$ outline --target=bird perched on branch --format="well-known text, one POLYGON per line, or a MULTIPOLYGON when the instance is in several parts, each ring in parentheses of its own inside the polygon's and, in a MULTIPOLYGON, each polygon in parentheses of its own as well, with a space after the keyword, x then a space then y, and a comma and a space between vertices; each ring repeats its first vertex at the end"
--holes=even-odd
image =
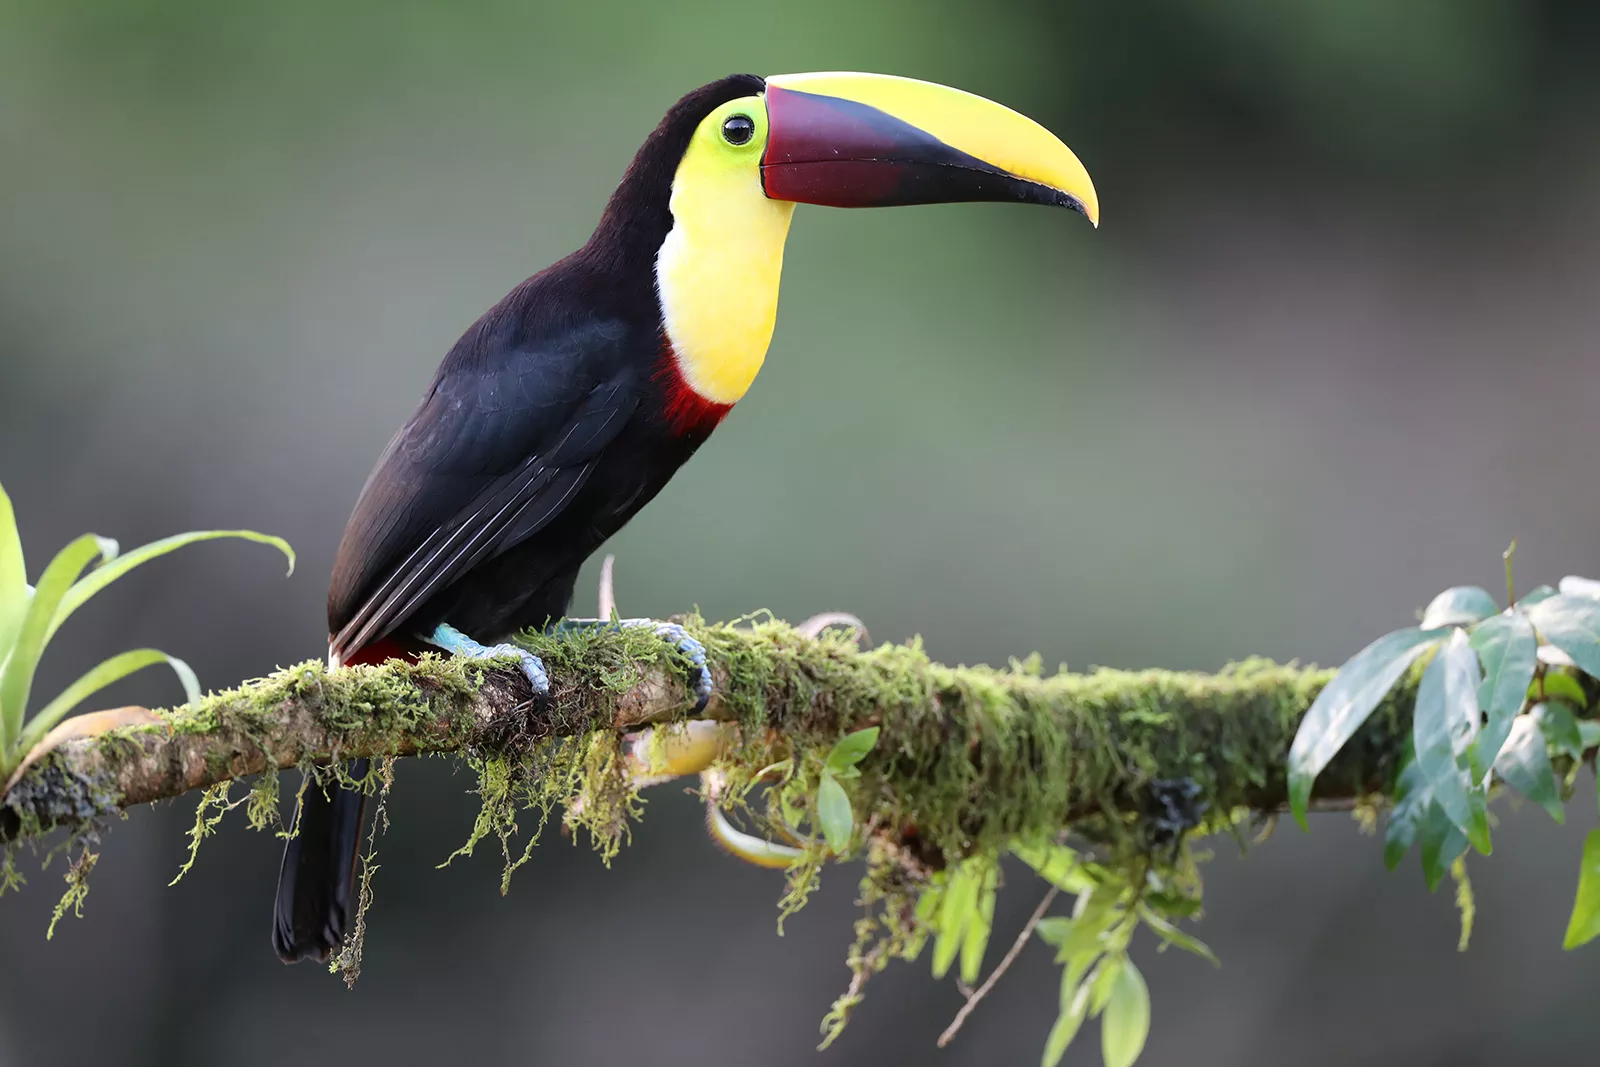
MULTIPOLYGON (((696 89, 675 104, 637 152, 585 246, 520 284, 472 326, 447 354, 417 409, 385 449, 362 490, 338 550, 328 601, 331 664, 374 662, 432 647, 467 656, 514 658, 538 695, 549 687, 543 665, 527 650, 497 641, 563 619, 582 563, 662 489, 753 384, 773 334, 785 240, 795 204, 868 207, 971 201, 1006 201, 1071 208, 1098 224, 1098 201, 1089 176, 1071 151, 1038 123, 986 99, 928 82, 855 72, 770 76, 734 75, 696 89)), ((274 945, 282 959, 327 958, 347 932, 363 800, 360 791, 312 785, 302 791, 298 831, 285 850, 276 900, 274 945)), ((679 628, 652 624, 684 653, 701 707, 711 694, 702 648, 679 628)))

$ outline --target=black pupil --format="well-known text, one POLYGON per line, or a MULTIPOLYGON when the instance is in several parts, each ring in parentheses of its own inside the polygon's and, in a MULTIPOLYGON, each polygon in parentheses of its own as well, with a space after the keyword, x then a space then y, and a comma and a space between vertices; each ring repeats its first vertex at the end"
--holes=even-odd
POLYGON ((734 115, 725 120, 722 128, 725 139, 733 145, 744 145, 750 141, 754 133, 754 122, 746 115, 734 115))

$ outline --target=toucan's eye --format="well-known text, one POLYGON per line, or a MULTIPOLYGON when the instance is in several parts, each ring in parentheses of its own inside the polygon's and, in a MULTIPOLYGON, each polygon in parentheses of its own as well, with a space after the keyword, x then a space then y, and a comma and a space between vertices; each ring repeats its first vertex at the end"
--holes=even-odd
POLYGON ((755 131, 755 124, 749 116, 742 114, 735 114, 726 119, 722 125, 722 134, 725 140, 732 145, 739 146, 747 144, 753 136, 755 131))

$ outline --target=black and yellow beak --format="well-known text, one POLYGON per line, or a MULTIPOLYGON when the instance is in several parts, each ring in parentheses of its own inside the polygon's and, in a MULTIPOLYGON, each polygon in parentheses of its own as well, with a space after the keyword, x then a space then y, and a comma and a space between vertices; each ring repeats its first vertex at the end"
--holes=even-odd
POLYGON ((1065 144, 1033 120, 988 99, 937 84, 892 76, 857 73, 812 73, 767 77, 765 94, 769 132, 761 164, 762 189, 770 199, 838 207, 868 207, 976 201, 1008 201, 1061 206, 1077 210, 1098 226, 1099 202, 1088 172, 1065 144))

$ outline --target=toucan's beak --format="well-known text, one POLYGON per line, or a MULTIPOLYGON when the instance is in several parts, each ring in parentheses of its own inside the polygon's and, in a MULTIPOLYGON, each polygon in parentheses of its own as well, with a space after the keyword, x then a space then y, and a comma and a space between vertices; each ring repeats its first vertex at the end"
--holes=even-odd
POLYGON ((1098 226, 1098 199, 1087 171, 1068 147, 1032 119, 984 98, 937 84, 890 76, 856 73, 815 73, 776 76, 765 79, 769 134, 760 169, 764 192, 771 199, 839 207, 865 207, 971 201, 1015 201, 1068 207, 1079 211, 1098 226))

